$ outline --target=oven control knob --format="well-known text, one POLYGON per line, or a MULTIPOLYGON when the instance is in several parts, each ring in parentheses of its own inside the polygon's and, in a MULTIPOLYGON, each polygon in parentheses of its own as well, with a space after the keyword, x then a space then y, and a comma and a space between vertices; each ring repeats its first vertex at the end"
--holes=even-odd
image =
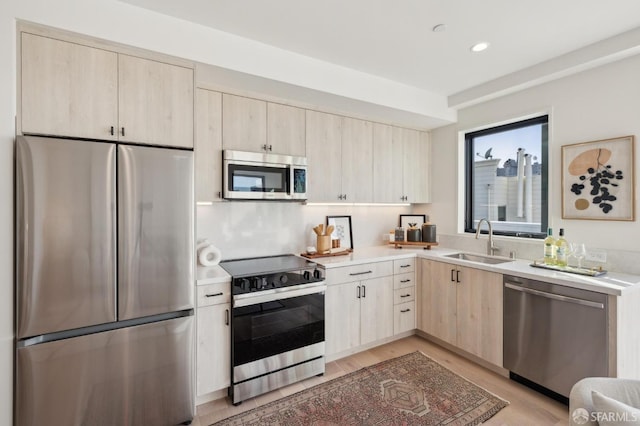
POLYGON ((253 291, 254 291, 261 288, 261 279, 257 277, 254 277, 250 279, 250 290, 253 291))
POLYGON ((311 273, 308 271, 304 271, 303 276, 303 277, 305 280, 309 280, 311 276, 311 273))
POLYGON ((250 284, 248 279, 244 278, 237 280, 236 285, 238 287, 243 291, 249 291, 250 289, 250 284))
POLYGON ((313 275, 315 279, 319 279, 321 278, 321 274, 320 270, 316 269, 315 269, 313 273, 313 275))
POLYGON ((281 275, 279 278, 279 282, 282 284, 283 284, 287 283, 288 279, 289 278, 285 275, 281 275))

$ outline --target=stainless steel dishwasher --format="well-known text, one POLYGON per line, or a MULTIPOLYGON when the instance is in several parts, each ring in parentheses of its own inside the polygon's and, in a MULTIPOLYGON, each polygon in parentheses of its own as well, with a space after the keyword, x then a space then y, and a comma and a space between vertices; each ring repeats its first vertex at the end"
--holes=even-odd
POLYGON ((511 378, 543 391, 550 390, 557 395, 551 395, 566 402, 572 387, 578 380, 590 376, 608 376, 607 295, 595 292, 505 275, 504 282, 504 367, 510 371, 511 378))

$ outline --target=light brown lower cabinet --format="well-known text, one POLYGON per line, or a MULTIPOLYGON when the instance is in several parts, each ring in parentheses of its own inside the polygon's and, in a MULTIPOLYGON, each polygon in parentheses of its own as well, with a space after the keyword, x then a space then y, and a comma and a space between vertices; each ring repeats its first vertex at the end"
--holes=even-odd
POLYGON ((227 388, 230 383, 230 355, 231 351, 230 328, 230 283, 217 284, 197 286, 197 307, 196 311, 197 337, 196 363, 197 367, 196 376, 196 396, 203 396, 212 392, 227 388))
POLYGON ((419 329, 429 334, 496 365, 502 366, 503 356, 503 295, 502 274, 436 261, 421 259, 421 279, 419 329))
POLYGON ((325 295, 325 305, 327 309, 325 320, 326 355, 331 355, 343 352, 393 335, 394 316, 393 309, 393 278, 389 276, 342 284, 328 285, 325 295))

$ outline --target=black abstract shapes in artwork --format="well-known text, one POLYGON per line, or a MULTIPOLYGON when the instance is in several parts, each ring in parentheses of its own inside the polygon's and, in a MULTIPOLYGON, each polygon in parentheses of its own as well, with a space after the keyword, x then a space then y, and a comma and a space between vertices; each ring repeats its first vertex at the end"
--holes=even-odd
POLYGON ((610 194, 609 186, 614 187, 619 187, 618 181, 623 180, 624 176, 622 171, 618 170, 612 173, 612 166, 600 163, 600 150, 597 159, 597 168, 589 167, 586 174, 579 176, 580 182, 571 184, 571 192, 580 195, 585 188, 584 182, 588 180, 591 187, 590 194, 592 197, 592 203, 598 206, 605 214, 609 212, 613 209, 613 203, 617 199, 614 195, 610 194))

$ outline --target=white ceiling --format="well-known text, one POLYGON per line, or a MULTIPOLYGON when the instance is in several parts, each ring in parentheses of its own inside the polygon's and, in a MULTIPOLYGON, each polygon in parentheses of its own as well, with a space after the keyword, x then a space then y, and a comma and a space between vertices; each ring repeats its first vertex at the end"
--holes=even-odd
POLYGON ((636 28, 640 27, 640 0, 630 0, 324 0, 123 0, 128 3, 227 32, 273 46, 446 96, 454 95, 474 87, 636 28), (470 46, 479 41, 488 41, 491 47, 483 53, 470 53, 470 46), (446 24, 446 31, 432 32, 436 24, 446 24))

